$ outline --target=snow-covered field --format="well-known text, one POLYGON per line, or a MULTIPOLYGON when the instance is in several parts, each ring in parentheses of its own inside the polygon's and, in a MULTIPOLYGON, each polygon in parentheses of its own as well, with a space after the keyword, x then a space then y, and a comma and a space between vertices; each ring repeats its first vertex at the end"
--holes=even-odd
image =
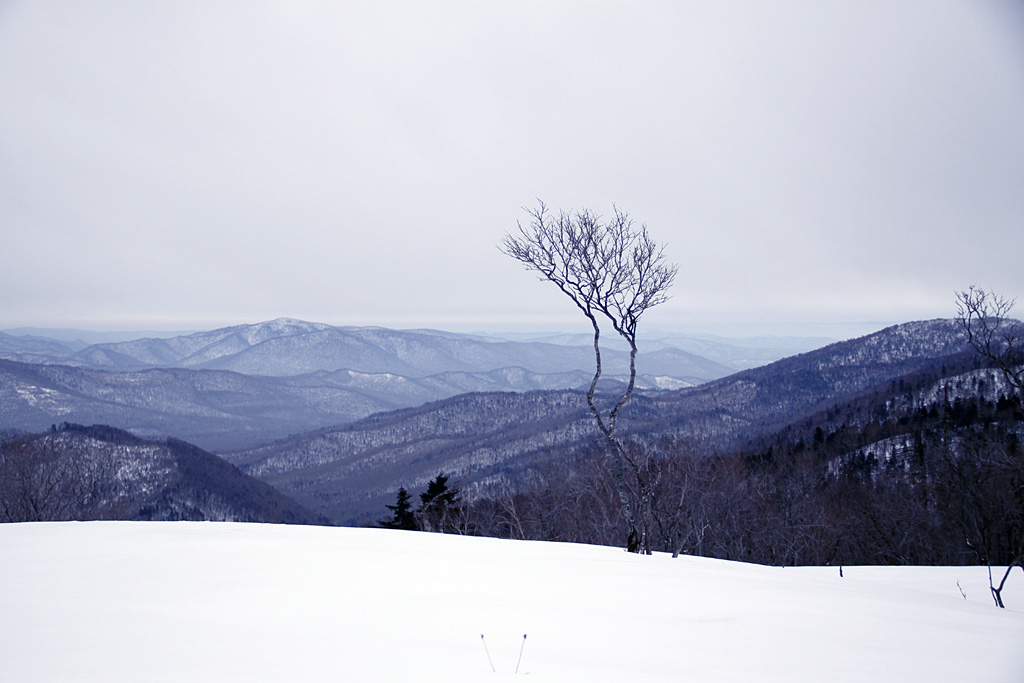
POLYGON ((640 557, 611 548, 473 538, 385 530, 208 523, 91 522, 0 525, 0 681, 473 681, 520 676, 539 681, 1024 681, 1024 572, 1016 571, 1004 593, 1008 610, 992 605, 985 568, 845 568, 841 579, 837 568, 772 568, 696 558, 640 557))

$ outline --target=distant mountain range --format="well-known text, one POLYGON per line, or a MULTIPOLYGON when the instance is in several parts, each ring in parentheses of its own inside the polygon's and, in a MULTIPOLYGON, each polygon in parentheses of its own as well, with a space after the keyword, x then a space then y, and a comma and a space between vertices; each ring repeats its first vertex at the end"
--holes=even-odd
MULTIPOLYGON (((146 437, 173 435, 214 450, 247 448, 299 432, 345 423, 379 412, 414 406, 468 392, 570 389, 588 386, 593 370, 592 340, 572 336, 549 341, 512 341, 429 330, 396 331, 382 328, 338 327, 289 319, 278 320, 171 337, 87 344, 48 337, 0 334, 0 426, 38 431, 60 422, 113 424, 146 437)), ((676 389, 729 375, 735 368, 764 363, 801 345, 798 339, 773 347, 760 340, 728 344, 721 341, 668 337, 647 342, 652 350, 638 355, 639 389, 676 389), (699 349, 704 356, 683 348, 699 349)), ((611 347, 604 354, 605 384, 621 381, 628 370, 628 355, 611 347)))
MULTIPOLYGON (((485 372, 518 366, 538 375, 579 370, 591 373, 593 365, 592 338, 587 335, 561 335, 519 341, 430 330, 396 330, 374 327, 339 327, 284 318, 262 323, 237 326, 173 337, 150 337, 84 345, 54 331, 54 337, 0 333, 0 358, 29 363, 55 364, 120 371, 163 368, 226 370, 261 376, 290 376, 345 369, 368 373, 388 373, 414 378, 449 372, 485 372)), ((637 365, 642 375, 668 375, 674 378, 705 381, 824 345, 828 340, 813 338, 796 338, 733 340, 704 337, 663 336, 642 340, 637 365)), ((628 372, 628 355, 613 336, 605 340, 607 373, 620 376, 628 372)))
MULTIPOLYGON (((441 472, 459 481, 470 493, 523 480, 525 472, 551 456, 571 454, 596 442, 598 435, 580 391, 548 391, 521 393, 478 393, 462 395, 414 408, 370 416, 352 424, 297 436, 258 448, 223 454, 228 460, 304 504, 340 523, 365 523, 383 511, 401 485, 413 491, 441 472)), ((951 368, 970 356, 964 337, 953 320, 936 320, 899 325, 862 338, 839 343, 687 389, 638 395, 622 414, 621 430, 649 442, 665 437, 687 440, 709 450, 733 448, 889 384, 901 377, 949 364, 951 368)))

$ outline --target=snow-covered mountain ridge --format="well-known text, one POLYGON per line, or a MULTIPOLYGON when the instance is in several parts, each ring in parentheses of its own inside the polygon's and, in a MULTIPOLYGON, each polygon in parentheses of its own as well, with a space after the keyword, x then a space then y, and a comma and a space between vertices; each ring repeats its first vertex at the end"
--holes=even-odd
MULTIPOLYGON (((153 367, 230 370, 252 375, 285 376, 344 369, 372 373, 393 373, 413 378, 452 371, 483 372, 518 366, 539 374, 592 369, 592 340, 579 335, 551 340, 518 341, 425 329, 397 330, 378 327, 340 327, 285 318, 275 320, 177 336, 93 344, 82 348, 53 339, 0 334, 0 358, 31 363, 49 363, 96 369, 137 370, 153 367)), ((777 347, 765 347, 762 340, 724 340, 712 341, 682 337, 665 337, 643 341, 638 362, 641 374, 666 375, 696 383, 719 377, 755 364, 763 364, 806 349, 822 340, 783 339, 777 347)), ((627 371, 627 354, 610 339, 606 357, 606 373, 621 375, 627 371)))

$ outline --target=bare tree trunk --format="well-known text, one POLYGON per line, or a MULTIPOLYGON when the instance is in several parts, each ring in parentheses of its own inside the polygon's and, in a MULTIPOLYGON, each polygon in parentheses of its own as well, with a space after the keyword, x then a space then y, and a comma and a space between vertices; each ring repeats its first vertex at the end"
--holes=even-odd
POLYGON ((998 586, 995 586, 992 573, 992 567, 989 563, 988 570, 990 585, 990 590, 997 607, 1001 608, 1005 608, 1002 596, 1002 592, 1005 586, 1007 579, 1014 568, 1019 566, 1024 572, 1024 558, 1018 556, 1008 565, 998 586))
MULTIPOLYGON (((616 411, 625 401, 620 402, 606 424, 594 401, 596 390, 602 371, 602 364, 600 346, 600 329, 594 314, 584 311, 590 320, 594 331, 594 346, 596 371, 587 394, 588 406, 614 457, 616 464, 612 472, 616 485, 619 500, 627 527, 627 551, 632 552, 639 552, 639 535, 626 480, 626 457, 622 446, 615 437, 615 423, 616 411)), ((630 392, 633 385, 631 379, 630 392)))

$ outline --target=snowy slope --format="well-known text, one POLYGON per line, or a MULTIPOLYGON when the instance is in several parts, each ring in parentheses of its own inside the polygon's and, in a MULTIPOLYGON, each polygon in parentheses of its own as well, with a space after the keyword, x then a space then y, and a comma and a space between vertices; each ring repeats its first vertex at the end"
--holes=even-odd
POLYGON ((1014 575, 1005 593, 1010 609, 998 610, 988 600, 985 568, 846 568, 842 579, 835 568, 780 569, 694 558, 638 557, 612 548, 446 536, 385 530, 202 523, 91 522, 0 525, 0 681, 473 681, 511 678, 522 650, 519 674, 538 681, 1021 681, 1024 675, 1024 574, 1014 575))

